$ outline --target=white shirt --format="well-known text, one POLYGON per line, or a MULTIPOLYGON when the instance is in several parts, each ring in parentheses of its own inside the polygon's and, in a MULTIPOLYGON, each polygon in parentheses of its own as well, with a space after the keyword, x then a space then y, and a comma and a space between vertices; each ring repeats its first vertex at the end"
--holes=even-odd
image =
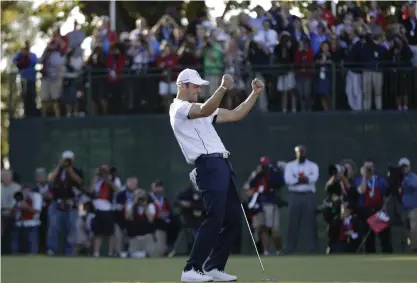
POLYGON ((284 178, 285 182, 288 186, 288 190, 291 192, 316 192, 315 184, 319 177, 319 169, 316 163, 312 162, 313 161, 307 160, 301 164, 296 160, 287 163, 285 169, 284 178), (309 182, 308 184, 297 184, 300 175, 304 175, 308 178, 309 182))
POLYGON ((265 45, 270 53, 273 53, 275 47, 278 43, 278 35, 276 31, 271 29, 266 30, 262 29, 263 30, 259 30, 256 35, 255 38, 256 41, 261 42, 265 45))
POLYGON ((201 155, 205 154, 220 153, 229 153, 224 146, 221 140, 213 126, 213 119, 218 113, 218 109, 211 115, 207 117, 195 119, 189 119, 187 117, 192 106, 192 103, 175 98, 170 107, 169 113, 170 117, 170 123, 173 129, 174 134, 177 140, 186 160, 190 164, 194 164, 195 160, 201 155))

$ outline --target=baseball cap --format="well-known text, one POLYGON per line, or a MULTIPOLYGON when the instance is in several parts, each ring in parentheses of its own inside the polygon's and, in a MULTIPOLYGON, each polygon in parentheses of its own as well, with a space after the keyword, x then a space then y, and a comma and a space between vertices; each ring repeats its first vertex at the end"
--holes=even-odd
POLYGON ((75 154, 72 151, 68 150, 66 152, 65 150, 62 154, 62 159, 69 159, 73 160, 75 158, 75 154))
POLYGON ((201 86, 202 85, 209 85, 209 81, 205 80, 204 81, 196 70, 187 68, 188 69, 185 69, 178 75, 176 84, 179 85, 183 84, 184 83, 190 83, 201 86))
POLYGON ((404 157, 400 159, 398 163, 399 166, 410 166, 410 162, 408 158, 404 157))
POLYGON ((265 165, 269 165, 270 163, 270 159, 268 157, 264 156, 263 155, 260 159, 260 164, 265 165))

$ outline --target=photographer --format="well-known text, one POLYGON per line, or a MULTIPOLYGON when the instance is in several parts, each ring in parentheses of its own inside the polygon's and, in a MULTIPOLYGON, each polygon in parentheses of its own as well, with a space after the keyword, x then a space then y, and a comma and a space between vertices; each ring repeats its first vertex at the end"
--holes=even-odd
POLYGON ((413 252, 417 254, 417 174, 410 172, 410 161, 406 158, 401 158, 398 164, 401 168, 404 175, 404 179, 401 190, 403 204, 405 209, 407 210, 410 224, 410 229, 411 247, 413 252))
POLYGON ((248 205, 249 209, 252 209, 256 207, 256 203, 259 203, 260 209, 253 217, 253 225, 256 230, 260 230, 261 237, 264 254, 267 255, 270 253, 269 244, 271 233, 275 244, 276 251, 278 254, 281 248, 280 225, 280 207, 287 204, 277 196, 277 192, 284 184, 283 173, 279 168, 275 168, 270 162, 269 158, 264 156, 260 158, 260 163, 257 169, 252 174, 248 182, 251 189, 251 198, 248 205))
MULTIPOLYGON (((341 162, 341 164, 333 164, 329 165, 328 173, 330 177, 325 186, 326 197, 322 205, 317 209, 323 213, 324 220, 328 223, 328 232, 330 253, 355 252, 352 245, 359 240, 358 233, 354 240, 344 233, 347 231, 342 231, 340 230, 347 227, 343 225, 344 213, 347 212, 349 217, 354 217, 356 222, 357 218, 356 214, 358 209, 358 194, 356 189, 349 180, 353 178, 353 164, 346 160, 341 162)), ((355 229, 359 234, 359 223, 357 223, 355 229)))
POLYGON ((115 193, 119 188, 118 184, 116 184, 112 178, 109 165, 102 163, 95 172, 95 175, 92 180, 91 187, 91 191, 94 197, 93 199, 93 203, 95 211, 95 217, 92 223, 92 228, 94 233, 93 248, 93 255, 97 258, 100 254, 101 246, 103 237, 108 237, 108 252, 109 256, 112 256, 114 251, 114 236, 115 222, 113 209, 113 205, 112 205, 115 193))
POLYGON ((26 117, 33 116, 37 115, 36 102, 35 103, 36 95, 36 72, 35 67, 38 61, 37 57, 34 53, 30 52, 29 42, 25 42, 25 44, 13 59, 13 63, 15 64, 18 69, 21 80, 22 93, 21 94, 24 106, 24 112, 26 117))
POLYGON ((154 204, 149 202, 147 193, 144 190, 138 189, 133 192, 133 205, 126 210, 126 220, 127 234, 130 239, 129 242, 129 253, 132 258, 143 258, 147 256, 155 256, 157 251, 157 247, 153 236, 154 228, 153 224, 156 213, 156 209, 154 204))
POLYGON ((329 253, 333 254, 336 253, 355 253, 359 247, 361 238, 360 233, 360 228, 361 224, 359 218, 353 213, 351 203, 344 203, 340 205, 340 211, 335 215, 331 215, 325 216, 325 220, 329 225, 328 233, 329 241, 329 253))
POLYGON ((49 208, 49 217, 48 246, 48 254, 52 255, 57 252, 61 225, 64 225, 66 230, 62 233, 65 235, 66 239, 65 253, 68 255, 72 254, 73 250, 72 236, 74 232, 73 230, 77 215, 77 205, 75 202, 75 193, 73 188, 80 189, 84 182, 83 172, 74 166, 74 160, 75 156, 72 151, 64 151, 62 154, 62 158, 58 166, 48 175, 48 179, 51 184, 51 189, 53 197, 53 200, 49 208))
POLYGON ((340 164, 333 164, 329 166, 328 172, 330 177, 325 186, 325 190, 327 194, 325 201, 325 203, 338 202, 342 201, 345 202, 349 202, 353 210, 357 213, 357 204, 359 199, 359 195, 355 186, 355 182, 353 178, 354 171, 352 163, 344 159, 340 164))
MULTIPOLYGON (((370 160, 366 160, 360 170, 361 176, 356 179, 356 184, 359 194, 359 214, 363 222, 366 223, 366 220, 377 212, 383 212, 386 216, 387 189, 386 184, 384 179, 374 174, 374 163, 370 160)), ((392 253, 392 247, 390 231, 389 228, 382 231, 378 234, 379 240, 380 238, 382 252, 387 253, 392 253)), ((367 229, 369 229, 370 233, 365 242, 365 253, 376 253, 376 235, 370 227, 366 224, 367 229)))
POLYGON ((21 191, 14 194, 15 205, 14 206, 12 212, 15 218, 15 223, 12 234, 12 253, 15 254, 22 252, 22 244, 26 248, 26 252, 33 254, 38 254, 38 249, 39 245, 38 241, 40 221, 40 213, 42 209, 42 197, 40 193, 32 191, 30 188, 25 188, 21 191))

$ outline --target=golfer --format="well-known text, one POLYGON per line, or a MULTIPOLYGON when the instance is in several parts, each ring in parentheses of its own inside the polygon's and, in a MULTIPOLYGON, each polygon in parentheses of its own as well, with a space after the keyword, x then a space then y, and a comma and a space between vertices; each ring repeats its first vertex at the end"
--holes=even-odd
POLYGON ((258 79, 254 79, 251 84, 253 90, 247 99, 233 110, 222 109, 218 107, 224 95, 233 85, 232 76, 227 74, 223 76, 220 86, 210 98, 203 104, 196 103, 201 90, 201 86, 208 85, 209 81, 203 80, 195 69, 185 69, 178 75, 176 84, 178 88, 177 96, 169 108, 170 122, 177 140, 187 162, 195 165, 197 185, 202 194, 208 219, 202 223, 196 236, 190 256, 182 273, 181 282, 234 281, 238 278, 224 272, 225 266, 240 227, 241 207, 234 180, 234 172, 228 159, 230 154, 226 149, 213 126, 213 123, 220 123, 235 122, 244 118, 252 108, 264 88, 264 84, 258 79))

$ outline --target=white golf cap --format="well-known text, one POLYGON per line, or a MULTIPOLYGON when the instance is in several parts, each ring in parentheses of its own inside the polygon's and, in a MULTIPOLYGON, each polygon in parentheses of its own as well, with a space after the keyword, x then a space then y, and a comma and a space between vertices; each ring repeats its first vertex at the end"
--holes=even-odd
POLYGON ((73 160, 75 158, 75 154, 72 151, 68 150, 66 152, 65 150, 62 154, 62 159, 69 159, 73 160))
POLYGON ((197 71, 193 69, 188 69, 188 68, 184 70, 178 75, 176 84, 179 85, 183 84, 184 83, 190 83, 201 86, 202 85, 208 85, 209 83, 209 81, 205 80, 203 80, 197 71))
POLYGON ((408 167, 410 166, 410 162, 408 158, 404 157, 400 159, 398 163, 399 166, 408 166, 408 167))

